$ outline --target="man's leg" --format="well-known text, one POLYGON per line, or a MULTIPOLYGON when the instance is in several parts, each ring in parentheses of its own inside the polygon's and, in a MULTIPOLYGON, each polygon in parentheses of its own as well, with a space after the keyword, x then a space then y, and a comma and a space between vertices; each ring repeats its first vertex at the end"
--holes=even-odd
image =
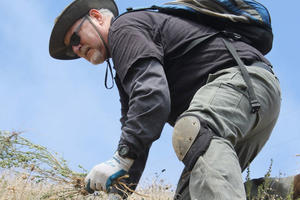
POLYGON ((296 200, 296 199, 300 198, 300 174, 299 174, 295 176, 294 176, 275 178, 264 178, 252 179, 246 182, 245 181, 245 186, 247 193, 250 192, 247 195, 249 200, 257 198, 262 195, 260 190, 262 190, 267 191, 268 195, 279 197, 282 199, 292 199, 296 200))
POLYGON ((276 196, 286 199, 286 197, 293 191, 291 191, 294 177, 287 177, 283 178, 263 178, 253 179, 249 181, 245 182, 245 185, 247 193, 249 192, 248 196, 249 198, 247 199, 252 199, 261 195, 259 190, 260 186, 262 190, 267 191, 268 191, 269 195, 276 194, 276 196))
POLYGON ((181 175, 178 183, 177 186, 175 193, 174 200, 190 200, 191 198, 190 199, 189 187, 189 183, 191 171, 188 171, 187 168, 184 168, 181 175))
POLYGON ((241 169, 239 165, 238 158, 233 147, 230 142, 223 138, 216 137, 212 140, 208 149, 204 155, 199 158, 193 169, 191 173, 190 180, 190 193, 191 199, 196 200, 238 200, 245 199, 246 196, 243 184, 241 173, 241 169))
POLYGON ((293 183, 294 187, 294 193, 293 195, 294 199, 299 199, 300 197, 300 174, 299 174, 295 176, 294 179, 294 185, 293 183))
MULTIPOLYGON (((221 138, 213 139, 206 153, 199 158, 191 173, 192 175, 189 182, 190 194, 192 199, 202 199, 203 195, 207 195, 206 199, 223 199, 230 197, 229 199, 246 199, 245 192, 242 188, 241 171, 240 165, 243 169, 248 165, 261 149, 267 140, 278 116, 280 104, 280 91, 278 83, 274 75, 261 68, 253 67, 249 70, 252 78, 255 91, 258 98, 262 106, 259 112, 254 114, 250 112, 251 108, 247 96, 246 90, 247 86, 244 82, 237 68, 231 68, 220 71, 209 77, 208 84, 201 88, 195 95, 188 110, 184 114, 190 113, 195 114, 206 121, 211 127, 221 138), (260 139, 253 139, 252 142, 245 143, 248 154, 239 154, 236 147, 239 143, 255 137, 260 139), (261 131, 268 126, 272 128, 268 131, 261 131), (236 192, 232 193, 232 188, 236 187, 238 184, 236 192), (220 196, 219 191, 222 191, 222 198, 220 196), (217 182, 211 181, 214 179, 218 180, 217 182), (257 132, 262 135, 257 136, 257 132), (210 177, 206 177, 208 173, 210 177), (224 161, 222 157, 226 158, 224 161)), ((182 185, 180 180, 179 186, 182 185)))
POLYGON ((188 171, 184 170, 181 176, 180 181, 177 187, 177 198, 174 199, 187 200, 191 199, 194 200, 228 200, 238 200, 246 198, 245 191, 243 186, 243 182, 237 156, 230 142, 225 139, 218 137, 214 137, 212 140, 210 145, 205 154, 199 158, 194 167, 192 171, 188 171))

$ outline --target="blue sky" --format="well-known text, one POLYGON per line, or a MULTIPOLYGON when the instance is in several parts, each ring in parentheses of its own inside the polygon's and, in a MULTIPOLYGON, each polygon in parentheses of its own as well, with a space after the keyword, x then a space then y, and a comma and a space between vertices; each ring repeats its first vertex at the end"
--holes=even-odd
MULTIPOLYGON (((66 61, 54 60, 48 55, 48 42, 55 18, 71 0, 64 0, 56 1, 50 0, 0 0, 0 17, 2 21, 0 28, 0 41, 1 45, 0 56, 0 130, 19 131, 24 131, 23 136, 56 152, 61 154, 75 170, 78 164, 89 170, 93 166, 110 158, 116 149, 120 134, 120 109, 118 93, 115 86, 111 91, 104 88, 105 65, 94 66, 83 60, 66 61)), ((299 122, 300 104, 300 86, 299 81, 300 67, 298 63, 300 40, 299 15, 298 9, 300 5, 299 0, 291 0, 285 4, 281 1, 260 0, 271 12, 274 35, 274 41, 273 50, 266 56, 274 64, 274 70, 280 79, 282 90, 282 107, 280 117, 271 137, 267 144, 251 165, 251 177, 259 177, 264 175, 270 165, 270 160, 274 159, 272 175, 277 176, 281 173, 288 175, 300 173, 300 157, 295 156, 300 153, 299 143, 300 139, 299 122)), ((172 130, 170 126, 166 125, 160 139, 153 144, 142 182, 146 182, 162 170, 167 169, 160 177, 170 184, 176 184, 183 166, 177 159, 172 147, 171 140, 172 130)), ((168 2, 160 0, 147 1, 143 0, 133 1, 115 0, 121 12, 124 12, 126 7, 141 7, 168 2)))

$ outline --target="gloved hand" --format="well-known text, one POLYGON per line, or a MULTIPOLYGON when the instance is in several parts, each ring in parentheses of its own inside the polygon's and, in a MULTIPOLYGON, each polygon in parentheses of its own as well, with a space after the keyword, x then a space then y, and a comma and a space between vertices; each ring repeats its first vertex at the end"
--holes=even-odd
POLYGON ((124 175, 128 172, 134 161, 133 159, 128 158, 124 158, 120 156, 119 156, 118 152, 116 152, 113 157, 113 158, 107 161, 94 166, 85 179, 86 189, 89 193, 93 193, 95 191, 100 191, 109 192, 109 189, 112 185, 114 180, 124 175))
POLYGON ((117 194, 112 193, 108 194, 108 200, 122 200, 123 198, 118 194, 117 194))

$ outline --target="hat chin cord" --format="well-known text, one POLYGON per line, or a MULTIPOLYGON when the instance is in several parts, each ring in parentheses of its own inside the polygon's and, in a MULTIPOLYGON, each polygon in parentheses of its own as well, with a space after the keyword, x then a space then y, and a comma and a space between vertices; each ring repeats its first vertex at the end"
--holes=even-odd
POLYGON ((107 55, 107 59, 105 61, 107 62, 107 66, 106 68, 104 84, 107 90, 108 89, 112 89, 114 86, 114 81, 112 69, 109 59, 110 55, 110 52, 107 45, 104 40, 103 36, 102 35, 97 28, 90 18, 90 16, 88 15, 86 15, 88 20, 92 26, 93 26, 101 40, 105 48, 107 55), (111 86, 108 86, 107 83, 108 69, 109 69, 112 82, 111 86))
POLYGON ((97 28, 90 18, 90 16, 88 15, 86 15, 88 20, 95 30, 100 38, 104 46, 107 53, 107 57, 109 58, 110 54, 107 44, 106 44, 102 35, 97 28))

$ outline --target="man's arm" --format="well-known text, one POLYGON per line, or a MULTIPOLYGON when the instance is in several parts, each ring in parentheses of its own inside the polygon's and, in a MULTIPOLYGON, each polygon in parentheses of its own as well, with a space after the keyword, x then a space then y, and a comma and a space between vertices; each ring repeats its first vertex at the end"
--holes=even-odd
POLYGON ((122 194, 122 192, 113 187, 112 189, 111 187, 116 179, 128 172, 130 178, 123 180, 133 189, 135 189, 143 172, 147 159, 150 147, 154 141, 160 137, 161 132, 170 112, 170 98, 167 80, 162 65, 155 59, 148 58, 140 60, 130 68, 122 84, 124 90, 128 96, 128 110, 126 105, 124 99, 120 99, 123 104, 122 109, 123 114, 121 119, 122 125, 122 132, 119 147, 126 144, 129 148, 129 152, 128 156, 121 156, 118 150, 113 158, 103 163, 96 165, 91 171, 85 179, 88 191, 99 190, 103 190, 112 193, 117 193, 122 194), (126 109, 128 114, 125 115, 126 109))
MULTIPOLYGON (((135 63, 129 70, 123 81, 123 88, 128 96, 128 110, 126 116, 122 116, 123 121, 121 138, 119 144, 120 145, 129 145, 131 158, 135 159, 135 161, 129 172, 130 178, 125 182, 129 183, 133 183, 137 184, 144 169, 147 159, 149 150, 152 143, 159 138, 164 125, 168 118, 170 111, 170 98, 168 84, 163 67, 155 58, 150 58, 146 59, 143 59, 135 63)), ((126 104, 121 107, 126 108, 126 104)))
POLYGON ((139 157, 139 155, 146 147, 150 147, 153 141, 159 138, 164 125, 168 118, 170 111, 170 97, 167 80, 164 71, 163 66, 155 59, 149 58, 140 60, 137 62, 130 68, 125 77, 122 84, 124 89, 128 95, 128 107, 127 118, 122 129, 122 133, 120 141, 120 144, 127 144, 131 147, 130 150, 135 156, 139 157))
POLYGON ((125 122, 127 119, 128 105, 129 98, 122 86, 121 83, 121 82, 120 78, 116 75, 115 80, 115 82, 118 88, 120 98, 121 110, 121 116, 120 120, 121 124, 121 130, 124 126, 125 122))

